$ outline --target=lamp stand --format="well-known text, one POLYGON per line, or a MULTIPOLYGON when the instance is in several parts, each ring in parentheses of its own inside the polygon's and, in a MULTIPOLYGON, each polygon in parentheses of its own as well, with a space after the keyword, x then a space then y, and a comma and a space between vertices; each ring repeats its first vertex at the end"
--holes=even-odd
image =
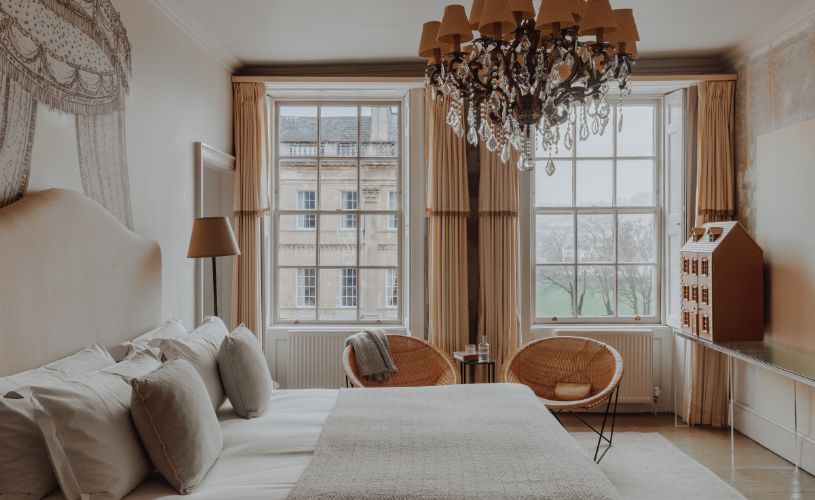
POLYGON ((218 306, 217 291, 218 293, 217 284, 217 274, 216 261, 216 257, 212 257, 212 267, 213 289, 214 313, 215 316, 218 317, 218 306))

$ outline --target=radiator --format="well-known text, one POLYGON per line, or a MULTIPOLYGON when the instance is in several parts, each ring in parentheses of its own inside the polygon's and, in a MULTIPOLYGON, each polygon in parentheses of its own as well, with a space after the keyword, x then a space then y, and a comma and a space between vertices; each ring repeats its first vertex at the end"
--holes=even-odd
POLYGON ((345 339, 351 334, 347 332, 307 331, 298 331, 289 334, 288 343, 287 389, 316 388, 328 388, 335 389, 345 386, 345 379, 341 360, 345 339))
POLYGON ((601 331, 587 330, 583 331, 569 330, 557 330, 554 335, 563 336, 573 336, 590 338, 608 344, 619 352, 623 360, 624 370, 620 385, 619 403, 636 403, 655 404, 655 391, 653 367, 653 331, 601 331))

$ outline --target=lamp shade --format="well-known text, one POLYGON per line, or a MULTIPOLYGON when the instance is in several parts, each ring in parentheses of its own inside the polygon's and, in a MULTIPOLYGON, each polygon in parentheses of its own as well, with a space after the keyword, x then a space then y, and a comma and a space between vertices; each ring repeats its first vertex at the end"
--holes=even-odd
POLYGON ((474 0, 473 3, 468 20, 470 26, 472 30, 479 30, 480 19, 483 11, 485 0, 474 0))
POLYGON ((609 0, 588 0, 580 25, 579 35, 606 35, 614 32, 618 29, 616 20, 611 8, 609 0))
POLYGON ((516 13, 521 13, 521 20, 531 19, 535 19, 535 12, 533 2, 533 0, 508 0, 508 2, 511 12, 516 13))
POLYGON ((634 18, 632 9, 615 9, 613 13, 618 26, 618 30, 610 34, 606 37, 606 41, 614 43, 635 42, 640 40, 638 32, 634 18))
POLYGON ((543 32, 549 32, 553 31, 553 23, 560 23, 562 29, 576 25, 577 20, 574 14, 576 4, 572 0, 542 0, 536 24, 536 28, 543 32))
POLYGON ((465 9, 463 5, 449 5, 445 7, 444 15, 438 33, 437 39, 440 43, 448 45, 453 45, 458 37, 458 43, 464 43, 473 40, 472 28, 470 28, 465 9))
POLYGON ((419 56, 426 58, 434 58, 434 49, 440 49, 442 54, 450 51, 450 46, 438 42, 437 37, 441 22, 437 21, 424 22, 419 49, 419 56))
POLYGON ((479 26, 479 30, 483 35, 498 38, 503 34, 510 33, 515 30, 517 25, 507 0, 485 0, 479 26))
POLYGON ((585 10, 586 4, 586 0, 571 0, 573 5, 572 7, 574 16, 577 23, 581 22, 585 10))
POLYGON ((623 53, 625 53, 636 58, 638 54, 637 42, 632 41, 630 42, 623 42, 623 53))
POLYGON ((229 221, 227 217, 206 217, 195 219, 187 255, 188 258, 214 257, 233 255, 240 255, 240 251, 229 221))

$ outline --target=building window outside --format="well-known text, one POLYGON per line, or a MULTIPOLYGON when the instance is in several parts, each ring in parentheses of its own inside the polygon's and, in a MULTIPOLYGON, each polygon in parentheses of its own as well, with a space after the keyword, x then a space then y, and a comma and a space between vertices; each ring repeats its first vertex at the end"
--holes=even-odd
POLYGON ((394 269, 386 269, 385 298, 386 307, 390 308, 394 308, 398 307, 398 282, 397 271, 394 269))
POLYGON ((313 268, 297 268, 296 289, 297 307, 306 308, 312 308, 316 306, 316 270, 313 268))
MULTIPOLYGON (((356 191, 341 191, 341 210, 346 211, 356 211, 358 208, 358 199, 356 191)), ((341 218, 341 229, 349 230, 356 229, 357 225, 357 216, 354 214, 344 214, 341 218)))
POLYGON ((352 267, 348 268, 342 269, 342 281, 340 284, 340 307, 357 307, 357 270, 352 267))
POLYGON ((535 289, 534 306, 536 322, 658 321, 659 274, 658 227, 660 204, 657 186, 660 165, 657 139, 661 132, 657 113, 659 101, 632 101, 622 103, 623 127, 618 129, 621 113, 618 105, 612 105, 611 119, 603 135, 581 138, 580 122, 563 124, 559 129, 560 141, 556 150, 545 151, 538 145, 534 195, 534 239, 535 289), (547 174, 546 167, 551 158, 555 168, 552 175, 547 174), (573 143, 571 150, 565 147, 566 140, 573 143))
MULTIPOLYGON (((398 210, 398 206, 397 191, 388 191, 388 209, 394 211, 398 210)), ((388 230, 394 231, 398 230, 398 215, 390 215, 388 218, 388 230)))
MULTIPOLYGON (((316 210, 316 196, 314 191, 297 190, 297 206, 298 210, 316 210)), ((297 228, 301 230, 313 230, 316 226, 316 216, 312 214, 301 214, 297 216, 297 228)))

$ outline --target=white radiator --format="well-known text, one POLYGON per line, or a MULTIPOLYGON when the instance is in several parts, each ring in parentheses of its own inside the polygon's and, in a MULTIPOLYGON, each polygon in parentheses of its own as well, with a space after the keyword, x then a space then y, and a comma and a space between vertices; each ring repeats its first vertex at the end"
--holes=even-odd
POLYGON ((351 333, 347 332, 307 331, 297 331, 289 334, 288 342, 287 389, 316 388, 329 388, 334 389, 346 386, 341 357, 345 340, 351 333))
POLYGON ((573 336, 590 338, 607 344, 617 350, 622 357, 624 370, 620 385, 619 403, 636 403, 655 404, 655 390, 653 368, 653 331, 600 331, 586 330, 582 331, 570 330, 557 330, 554 335, 563 336, 573 336))

